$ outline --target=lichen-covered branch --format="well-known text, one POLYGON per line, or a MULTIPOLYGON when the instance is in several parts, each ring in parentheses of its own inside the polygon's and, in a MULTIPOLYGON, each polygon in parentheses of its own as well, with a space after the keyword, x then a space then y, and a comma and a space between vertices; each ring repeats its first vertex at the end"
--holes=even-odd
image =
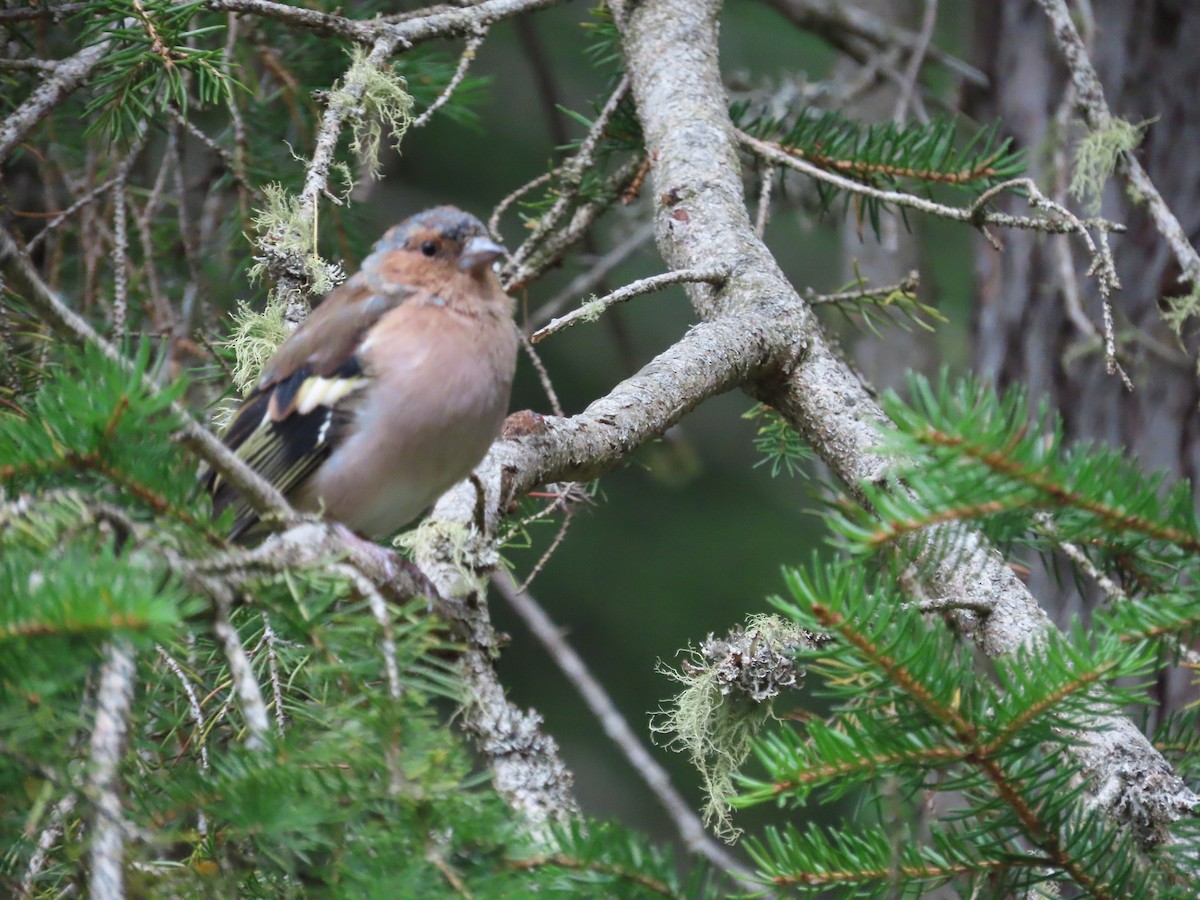
MULTIPOLYGON (((816 321, 799 310, 804 306, 756 234, 747 213, 736 155, 737 139, 729 116, 718 63, 717 0, 647 0, 627 10, 624 43, 646 144, 655 162, 651 170, 656 195, 673 200, 656 211, 659 248, 669 267, 728 264, 731 274, 722 291, 690 287, 693 303, 704 318, 717 320, 747 306, 768 313, 785 310, 802 320, 799 352, 782 379, 759 379, 752 392, 781 412, 808 440, 823 460, 853 492, 857 485, 878 475, 887 462, 878 454, 883 413, 859 379, 826 341, 816 321)), ((1191 812, 1199 800, 1130 720, 1108 716, 1071 751, 1090 779, 1090 797, 1119 820, 1133 826, 1145 844, 1164 839, 1166 826, 1191 812)), ((1007 654, 1036 642, 1053 626, 1024 585, 983 537, 975 534, 968 552, 938 567, 930 579, 931 593, 982 603, 991 611, 983 616, 964 610, 953 613, 960 627, 989 655, 1007 654)))
POLYGON ((88 789, 94 808, 91 839, 89 888, 91 896, 99 898, 119 898, 124 896, 124 849, 126 824, 123 817, 120 795, 120 764, 127 738, 134 686, 135 666, 133 647, 123 639, 115 639, 106 645, 95 698, 96 712, 90 743, 88 789))
MULTIPOLYGON (((1096 132, 1113 127, 1114 118, 1105 99, 1102 86, 1064 0, 1038 0, 1050 21, 1053 37, 1068 67, 1075 93, 1075 103, 1089 128, 1096 132)), ((1133 194, 1144 202, 1159 231, 1175 255, 1185 278, 1195 287, 1200 286, 1200 256, 1186 235, 1182 226, 1140 162, 1131 153, 1121 153, 1118 170, 1126 179, 1133 194)))
POLYGON ((53 70, 18 108, 0 122, 0 161, 5 160, 16 145, 67 96, 83 84, 106 53, 111 42, 104 40, 88 46, 73 56, 56 64, 53 70))

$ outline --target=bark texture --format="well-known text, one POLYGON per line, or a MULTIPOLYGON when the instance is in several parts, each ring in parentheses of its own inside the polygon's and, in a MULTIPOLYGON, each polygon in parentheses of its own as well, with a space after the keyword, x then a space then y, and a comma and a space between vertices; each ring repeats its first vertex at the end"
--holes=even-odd
MULTIPOLYGON (((1113 300, 1122 363, 1137 387, 1131 394, 1106 372, 1101 347, 1089 344, 1068 319, 1055 240, 1030 233, 1007 233, 1005 253, 997 253, 980 240, 977 262, 979 292, 975 333, 978 370, 1002 386, 1024 383, 1035 401, 1045 396, 1064 417, 1068 440, 1098 440, 1129 448, 1149 471, 1160 470, 1195 481, 1200 467, 1200 384, 1194 368, 1194 345, 1186 355, 1161 319, 1162 297, 1187 292, 1177 282, 1180 268, 1147 214, 1113 181, 1103 196, 1102 216, 1128 224, 1127 234, 1113 236, 1114 255, 1123 290, 1113 300)), ((1184 0, 1092 0, 1091 55, 1113 114, 1135 124, 1152 119, 1137 155, 1194 243, 1200 235, 1200 198, 1195 147, 1200 146, 1200 109, 1193 89, 1200 77, 1200 5, 1184 0)), ((991 78, 992 88, 969 95, 969 110, 982 120, 998 117, 1028 155, 1029 175, 1049 190, 1062 175, 1054 170, 1054 150, 1070 139, 1055 122, 1068 77, 1052 40, 1047 18, 1034 0, 1000 3, 978 0, 976 6, 977 62, 991 78)), ((1058 623, 1089 608, 1094 598, 1081 598, 1071 585, 1060 586, 1046 571, 1035 571, 1030 586, 1058 623)), ((1077 256, 1074 265, 1084 311, 1100 327, 1099 293, 1082 275, 1086 262, 1077 256)), ((1173 708, 1194 697, 1185 673, 1162 684, 1162 699, 1173 708)))

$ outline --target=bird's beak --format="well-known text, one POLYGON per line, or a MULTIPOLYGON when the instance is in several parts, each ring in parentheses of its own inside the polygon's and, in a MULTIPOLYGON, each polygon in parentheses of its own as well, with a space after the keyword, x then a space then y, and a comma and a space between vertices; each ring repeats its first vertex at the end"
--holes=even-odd
POLYGON ((490 265, 496 260, 508 253, 504 247, 484 235, 476 235, 466 241, 459 259, 458 264, 461 269, 469 271, 475 271, 490 265))

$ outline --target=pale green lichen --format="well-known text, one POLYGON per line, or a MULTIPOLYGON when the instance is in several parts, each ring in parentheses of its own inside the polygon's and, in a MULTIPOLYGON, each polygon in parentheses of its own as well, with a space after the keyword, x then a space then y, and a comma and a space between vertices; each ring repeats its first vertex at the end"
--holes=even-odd
POLYGON ((1098 214, 1104 187, 1111 177, 1121 153, 1130 153, 1141 143, 1148 121, 1136 125, 1114 117, 1105 128, 1089 133, 1082 138, 1076 148, 1074 170, 1069 188, 1070 194, 1085 204, 1092 214, 1098 214))
POLYGON ((344 104, 350 108, 349 119, 352 131, 351 149, 366 168, 372 178, 378 178, 380 171, 379 153, 385 128, 391 133, 397 149, 412 120, 413 98, 407 91, 406 80, 389 64, 381 68, 371 62, 366 51, 359 46, 351 50, 351 64, 339 86, 330 92, 329 105, 344 104), (347 89, 351 84, 362 90, 357 97, 347 89))
POLYGON ((435 560, 450 564, 457 577, 457 583, 451 586, 449 593, 460 596, 484 593, 486 584, 480 572, 491 568, 499 561, 496 549, 473 529, 460 523, 427 518, 415 528, 400 534, 393 541, 393 545, 411 559, 420 561, 435 560))
POLYGON ((794 624, 775 615, 751 616, 743 629, 735 629, 727 639, 708 638, 677 670, 660 663, 659 671, 686 686, 656 717, 651 726, 654 733, 668 736, 668 746, 687 754, 701 775, 707 797, 703 811, 705 824, 712 826, 718 835, 732 843, 741 832, 732 825, 731 803, 736 794, 734 777, 751 752, 751 743, 764 724, 774 717, 770 700, 783 688, 795 687, 800 673, 790 661, 795 648, 811 640, 808 634, 794 624))
POLYGON ((1163 298, 1167 305, 1167 309, 1162 314, 1164 322, 1182 339, 1183 329, 1189 319, 1200 318, 1200 285, 1192 284, 1189 292, 1182 295, 1163 298))
MULTIPOLYGON (((1200 284, 1191 283, 1189 292, 1185 294, 1171 297, 1164 297, 1167 308, 1162 314, 1163 320, 1175 333, 1182 343, 1184 336, 1184 331, 1189 321, 1200 319, 1200 284)), ((1196 361, 1196 372, 1200 376, 1200 355, 1196 361)))
POLYGON ((596 322, 604 312, 607 307, 601 300, 593 295, 588 300, 581 304, 579 314, 581 321, 588 323, 596 322))
POLYGON ((249 272, 249 277, 254 280, 268 273, 278 277, 277 266, 287 270, 295 270, 294 274, 304 279, 312 293, 318 295, 326 293, 342 281, 346 275, 340 265, 327 262, 316 252, 317 233, 315 212, 306 212, 299 197, 288 193, 281 184, 273 183, 262 188, 266 204, 254 215, 253 224, 258 235, 257 242, 260 252, 249 272))
MULTIPOLYGON (((245 302, 240 302, 233 316, 233 327, 229 338, 220 344, 233 350, 234 358, 231 373, 237 393, 244 397, 257 382, 264 367, 292 330, 286 319, 286 302, 272 293, 262 313, 253 311, 245 302)), ((211 425, 218 433, 223 432, 242 403, 238 396, 232 396, 216 405, 210 416, 211 425)))
POLYGON ((232 349, 235 357, 232 373, 236 388, 245 395, 258 379, 264 366, 292 331, 285 318, 286 304, 273 296, 261 313, 256 312, 243 302, 239 303, 237 311, 233 314, 234 324, 230 338, 222 344, 232 349))

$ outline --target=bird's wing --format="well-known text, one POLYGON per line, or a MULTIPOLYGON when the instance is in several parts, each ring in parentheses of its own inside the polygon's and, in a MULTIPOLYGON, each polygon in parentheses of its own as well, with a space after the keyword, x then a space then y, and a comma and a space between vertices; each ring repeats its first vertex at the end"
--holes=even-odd
MULTIPOLYGON (((409 299, 417 292, 401 285, 388 285, 386 289, 367 293, 357 275, 318 306, 299 329, 282 345, 258 384, 235 415, 222 439, 236 454, 286 496, 302 485, 341 442, 353 417, 355 397, 370 381, 358 351, 366 334, 387 313, 409 299)), ((207 479, 216 515, 231 505, 237 512, 230 536, 234 541, 245 536, 259 520, 237 491, 214 472, 207 479)))

